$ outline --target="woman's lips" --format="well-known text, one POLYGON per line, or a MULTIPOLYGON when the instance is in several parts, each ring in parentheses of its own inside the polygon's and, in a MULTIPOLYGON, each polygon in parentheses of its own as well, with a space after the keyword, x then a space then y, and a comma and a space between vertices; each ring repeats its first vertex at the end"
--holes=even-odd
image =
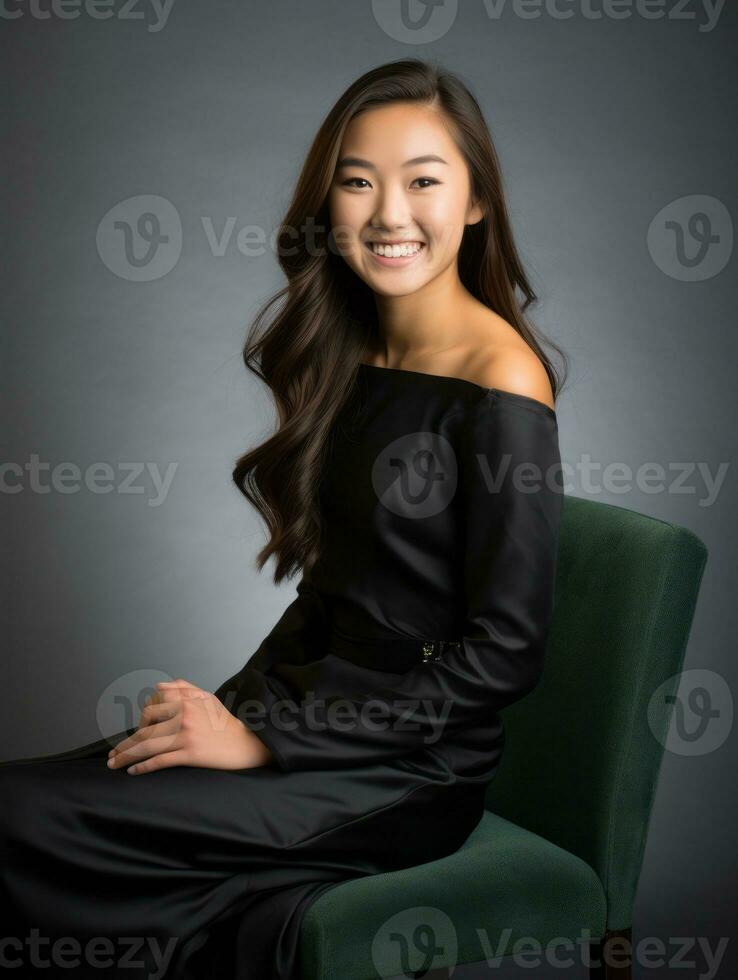
POLYGON ((386 256, 377 254, 372 248, 370 243, 366 242, 365 246, 372 257, 375 260, 381 265, 388 267, 398 267, 407 265, 417 259, 423 252, 425 248, 425 243, 419 243, 420 247, 418 251, 409 255, 401 255, 397 257, 386 256))

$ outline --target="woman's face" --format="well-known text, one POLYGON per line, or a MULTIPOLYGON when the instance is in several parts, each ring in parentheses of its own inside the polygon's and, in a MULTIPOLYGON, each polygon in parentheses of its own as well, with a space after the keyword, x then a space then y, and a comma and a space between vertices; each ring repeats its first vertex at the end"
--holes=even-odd
POLYGON ((468 167, 436 109, 411 103, 395 103, 358 114, 346 129, 328 199, 329 212, 339 253, 362 280, 378 294, 397 296, 415 292, 455 262, 466 224, 478 222, 483 215, 479 207, 471 204, 471 183, 468 167), (376 253, 371 243, 408 243, 402 249, 388 245, 376 253))

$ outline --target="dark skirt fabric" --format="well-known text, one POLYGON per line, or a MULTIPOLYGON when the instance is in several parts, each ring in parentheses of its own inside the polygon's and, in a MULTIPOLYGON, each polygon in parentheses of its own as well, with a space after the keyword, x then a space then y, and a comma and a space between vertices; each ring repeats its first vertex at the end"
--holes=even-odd
POLYGON ((348 769, 282 772, 272 766, 234 772, 182 766, 136 776, 106 767, 108 748, 135 730, 131 729, 57 755, 0 762, 0 836, 3 967, 18 976, 127 977, 239 980, 296 980, 301 977, 300 926, 307 908, 324 891, 352 878, 415 865, 455 851, 482 816, 484 780, 456 778, 443 757, 430 750, 407 759, 348 769))

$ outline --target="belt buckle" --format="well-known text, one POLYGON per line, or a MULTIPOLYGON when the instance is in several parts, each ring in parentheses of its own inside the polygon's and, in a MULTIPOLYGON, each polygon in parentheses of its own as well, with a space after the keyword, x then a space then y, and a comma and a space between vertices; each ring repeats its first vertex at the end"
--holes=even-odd
POLYGON ((437 662, 441 660, 441 656, 445 648, 455 646, 459 646, 459 641, 442 640, 433 641, 424 641, 421 647, 422 663, 437 662))
POLYGON ((427 663, 433 660, 437 660, 438 658, 435 641, 424 641, 421 646, 422 662, 427 663))

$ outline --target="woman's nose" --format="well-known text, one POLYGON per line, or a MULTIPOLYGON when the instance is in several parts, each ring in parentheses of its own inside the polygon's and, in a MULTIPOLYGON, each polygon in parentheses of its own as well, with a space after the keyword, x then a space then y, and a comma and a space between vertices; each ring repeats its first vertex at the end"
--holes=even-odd
POLYGON ((388 188, 381 192, 372 220, 372 226, 378 230, 382 230, 386 233, 396 233, 401 234, 403 230, 412 226, 409 206, 405 196, 400 189, 392 189, 388 188))

